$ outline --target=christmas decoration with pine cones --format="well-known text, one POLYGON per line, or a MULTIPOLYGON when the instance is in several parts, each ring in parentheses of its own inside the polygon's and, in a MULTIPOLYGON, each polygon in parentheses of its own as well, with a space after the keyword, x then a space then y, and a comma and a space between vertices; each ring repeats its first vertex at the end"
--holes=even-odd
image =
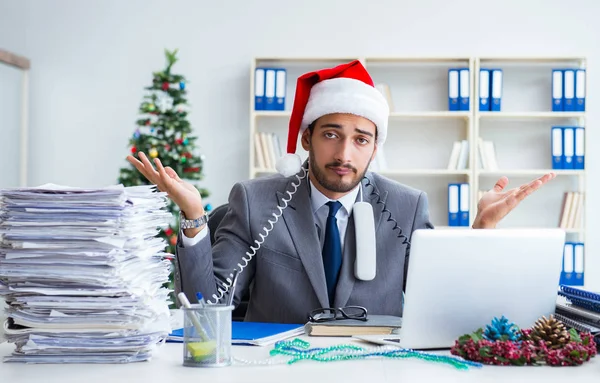
POLYGON ((466 334, 457 339, 451 350, 452 354, 468 360, 495 365, 532 365, 569 366, 580 365, 594 357, 597 353, 596 344, 592 335, 588 332, 579 332, 572 328, 568 330, 565 324, 551 315, 549 318, 540 317, 530 329, 520 329, 513 323, 503 316, 499 319, 495 317, 485 329, 481 328, 470 334, 466 334))
POLYGON ((566 327, 560 320, 558 320, 551 315, 549 319, 544 316, 537 320, 533 327, 527 333, 524 337, 524 340, 530 340, 537 344, 542 340, 545 344, 548 349, 555 349, 564 347, 569 341, 570 337, 566 327))

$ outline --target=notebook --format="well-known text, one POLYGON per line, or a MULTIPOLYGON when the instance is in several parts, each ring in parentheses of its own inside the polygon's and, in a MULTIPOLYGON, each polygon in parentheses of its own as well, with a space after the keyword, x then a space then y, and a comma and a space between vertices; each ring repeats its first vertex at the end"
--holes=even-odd
POLYGON ((306 334, 310 336, 337 336, 342 337, 360 335, 385 335, 396 334, 402 325, 402 317, 383 315, 369 315, 367 321, 363 321, 350 319, 338 320, 327 322, 317 323, 309 322, 304 325, 306 334))
MULTIPOLYGON (((304 329, 303 325, 295 324, 266 323, 254 322, 246 322, 232 321, 232 344, 237 345, 247 345, 264 346, 273 344, 279 341, 304 334, 304 329)), ((183 327, 172 331, 167 338, 167 342, 183 342, 183 327)))
POLYGON ((564 285, 560 285, 560 289, 558 294, 568 299, 571 303, 575 305, 595 312, 600 313, 600 294, 564 285))

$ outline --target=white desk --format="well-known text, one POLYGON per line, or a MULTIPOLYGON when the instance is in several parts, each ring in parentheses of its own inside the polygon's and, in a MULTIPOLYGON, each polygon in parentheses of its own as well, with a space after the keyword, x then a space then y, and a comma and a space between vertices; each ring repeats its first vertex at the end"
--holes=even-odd
MULTIPOLYGON (((512 382, 575 383, 600 382, 600 355, 579 367, 512 367, 486 366, 464 370, 458 370, 452 366, 413 359, 398 360, 384 359, 374 359, 321 363, 313 361, 300 361, 291 365, 259 366, 245 366, 237 365, 221 368, 192 368, 182 366, 182 344, 168 343, 159 350, 151 361, 131 364, 77 365, 28 365, 12 363, 0 363, 0 382, 29 383, 75 382, 79 383, 132 382, 270 382, 279 383, 300 382, 304 383, 319 382, 333 382, 337 383, 354 382, 372 383, 379 382, 479 382, 512 382)), ((233 350, 234 356, 246 359, 262 360, 267 358, 271 347, 234 346, 233 350)), ((333 344, 352 342, 347 338, 303 338, 311 342, 311 346, 325 346, 333 344)), ((13 344, 0 344, 0 357, 10 354, 14 348, 13 344)), ((361 342, 356 342, 361 345, 367 345, 361 342)))

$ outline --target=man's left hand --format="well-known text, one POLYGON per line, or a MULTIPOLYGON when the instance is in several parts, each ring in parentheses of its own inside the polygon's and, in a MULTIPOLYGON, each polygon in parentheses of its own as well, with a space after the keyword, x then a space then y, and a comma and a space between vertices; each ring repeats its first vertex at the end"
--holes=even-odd
POLYGON ((548 173, 541 177, 522 185, 518 188, 511 189, 506 191, 503 190, 508 184, 508 178, 504 176, 500 178, 492 189, 484 194, 477 204, 477 215, 474 220, 473 229, 484 228, 495 228, 498 222, 501 220, 511 211, 524 199, 549 181, 556 177, 556 173, 548 173))

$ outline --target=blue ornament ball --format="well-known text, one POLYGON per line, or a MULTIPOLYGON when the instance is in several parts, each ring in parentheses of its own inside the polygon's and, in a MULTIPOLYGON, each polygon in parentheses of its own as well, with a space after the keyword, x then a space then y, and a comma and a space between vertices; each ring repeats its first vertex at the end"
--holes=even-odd
POLYGON ((209 204, 206 204, 204 208, 207 212, 212 210, 212 206, 209 202, 209 204))
POLYGON ((188 140, 186 137, 183 142, 184 145, 187 145, 189 141, 188 140))
POLYGON ((133 135, 135 139, 138 139, 140 137, 140 133, 139 130, 136 130, 133 135))
POLYGON ((179 84, 180 89, 183 90, 185 89, 185 84, 182 80, 179 84))
POLYGON ((152 134, 156 131, 155 130, 154 128, 151 128, 150 131, 152 134))

